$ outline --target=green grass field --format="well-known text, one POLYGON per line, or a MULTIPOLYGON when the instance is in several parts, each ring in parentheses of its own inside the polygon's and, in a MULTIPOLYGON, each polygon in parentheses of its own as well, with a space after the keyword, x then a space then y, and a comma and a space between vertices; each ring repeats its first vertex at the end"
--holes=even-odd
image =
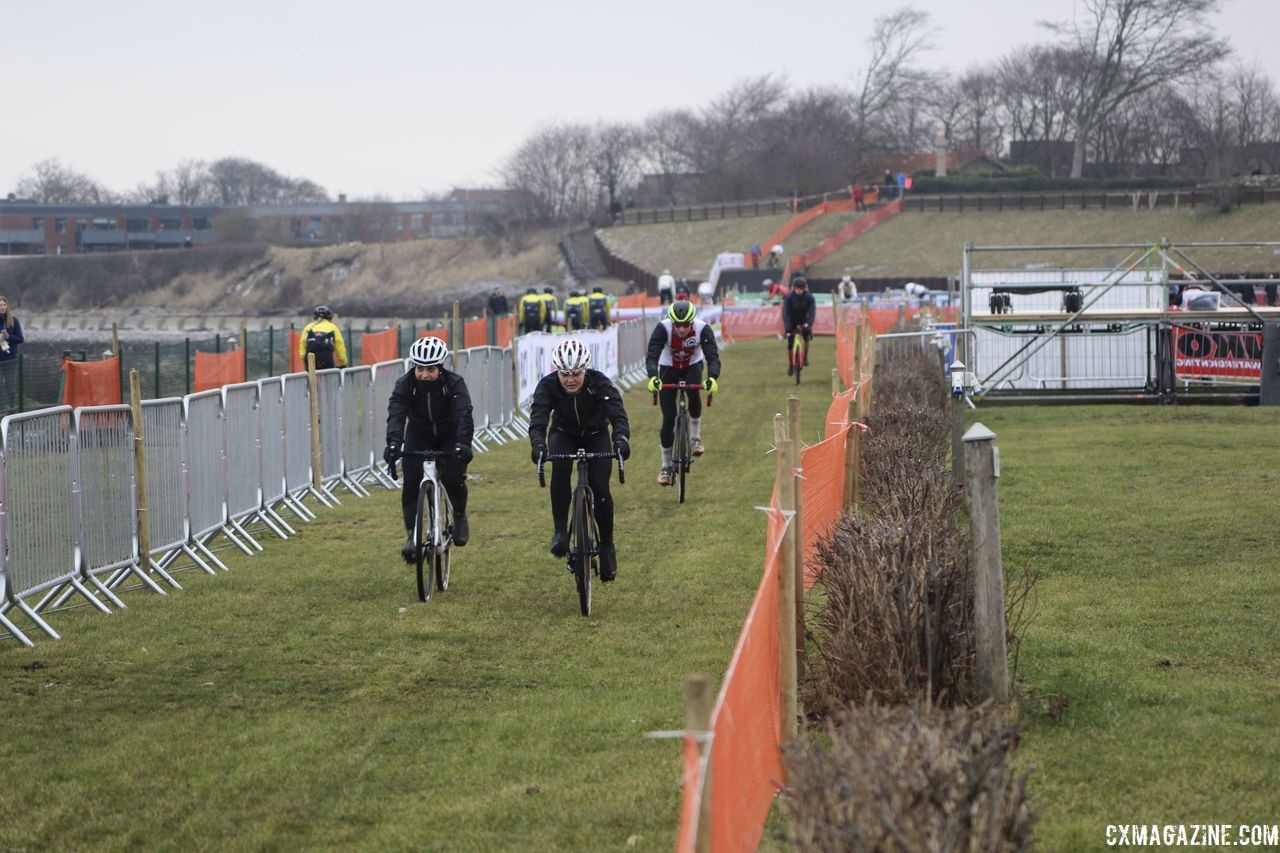
MULTIPOLYGON (((672 849, 679 806, 679 743, 643 735, 683 725, 683 677, 694 671, 722 674, 760 575, 764 505, 773 475, 772 416, 796 388, 785 376, 783 346, 767 339, 726 349, 723 388, 703 427, 709 454, 694 466, 687 506, 656 484, 658 415, 643 392, 626 396, 636 445, 625 486, 617 486, 619 581, 597 589, 594 617, 579 617, 571 577, 546 551, 550 512, 523 443, 480 455, 472 466, 472 543, 457 553, 451 589, 418 605, 412 571, 399 562, 398 495, 386 492, 325 511, 291 542, 272 541, 253 559, 228 552, 229 574, 181 573, 184 589, 163 599, 132 591, 128 610, 106 617, 84 608, 51 616, 64 640, 0 644, 1 849, 174 848, 537 850, 672 849)), ((1106 823, 1169 822, 1275 823, 1280 817, 1280 745, 1277 538, 1272 509, 1280 462, 1275 411, 1233 408, 985 408, 975 415, 998 434, 1006 567, 1041 571, 1037 614, 1022 649, 1020 686, 1031 707, 1018 761, 1035 767, 1032 786, 1043 850, 1100 849, 1106 823), (1065 712, 1050 716, 1051 694, 1065 694, 1065 712)), ((819 339, 801 393, 805 438, 816 439, 829 390, 830 341, 819 339)))

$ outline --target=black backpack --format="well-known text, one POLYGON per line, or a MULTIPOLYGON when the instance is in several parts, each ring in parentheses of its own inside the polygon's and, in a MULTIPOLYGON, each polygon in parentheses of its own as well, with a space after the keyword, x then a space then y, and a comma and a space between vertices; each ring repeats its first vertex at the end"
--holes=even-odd
POLYGON ((534 298, 527 298, 524 302, 523 310, 524 314, 524 322, 528 325, 540 325, 542 321, 541 312, 541 301, 534 298))
POLYGON ((315 355, 316 369, 329 369, 335 366, 334 356, 335 352, 334 335, 333 331, 322 331, 312 328, 307 331, 306 348, 307 353, 315 355))

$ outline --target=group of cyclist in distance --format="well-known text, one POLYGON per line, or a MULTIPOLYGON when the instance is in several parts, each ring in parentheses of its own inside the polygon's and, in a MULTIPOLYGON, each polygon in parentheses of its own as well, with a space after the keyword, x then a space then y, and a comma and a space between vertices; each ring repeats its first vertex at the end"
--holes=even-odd
MULTIPOLYGON (((570 290, 563 307, 564 328, 568 331, 587 329, 602 330, 610 326, 611 316, 608 297, 600 286, 595 286, 591 293, 570 290)), ((540 293, 531 286, 517 301, 516 314, 522 333, 551 332, 556 313, 562 309, 549 285, 540 293)))
MULTIPOLYGON (((553 370, 539 380, 532 397, 529 422, 530 457, 535 464, 551 459, 552 556, 562 557, 569 552, 568 522, 573 461, 567 457, 581 449, 596 455, 588 463, 588 482, 593 495, 600 550, 599 573, 602 582, 614 581, 618 567, 614 539, 614 508, 610 487, 614 458, 624 461, 630 456, 630 426, 621 393, 605 373, 592 368, 589 347, 570 337, 556 345, 551 356, 553 370)), ((412 343, 408 357, 412 366, 397 382, 389 400, 384 461, 391 467, 403 458, 402 512, 407 538, 401 554, 408 563, 417 557, 414 528, 424 462, 412 452, 448 450, 438 462, 438 475, 454 510, 453 544, 462 548, 469 540, 466 469, 472 459, 473 419, 471 398, 464 377, 443 367, 450 353, 445 341, 425 336, 412 343)), ((665 317, 653 330, 646 353, 647 388, 660 396, 662 419, 659 435, 663 461, 657 483, 671 485, 676 389, 662 387, 680 383, 703 386, 709 394, 717 393, 720 362, 714 333, 689 300, 677 300, 669 306, 665 317)), ((695 388, 686 392, 694 456, 706 452, 701 439, 701 396, 695 388)))

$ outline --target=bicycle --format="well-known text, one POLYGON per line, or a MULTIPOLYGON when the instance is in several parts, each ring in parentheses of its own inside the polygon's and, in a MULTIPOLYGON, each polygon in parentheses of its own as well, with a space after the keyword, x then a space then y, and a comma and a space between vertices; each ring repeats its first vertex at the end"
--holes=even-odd
POLYGON ((571 502, 569 537, 570 546, 567 557, 568 568, 574 575, 582 616, 590 616, 592 600, 592 574, 598 574, 600 553, 599 534, 594 514, 594 497, 588 481, 588 464, 590 460, 608 458, 617 459, 619 484, 625 483, 624 460, 614 452, 589 452, 582 448, 571 454, 543 454, 539 459, 537 470, 540 486, 546 488, 545 461, 572 460, 576 462, 576 483, 571 502))
POLYGON ((804 337, 803 333, 809 326, 801 325, 796 327, 788 334, 789 364, 790 368, 789 372, 794 378, 796 385, 800 383, 801 372, 804 365, 804 337))
MULTIPOLYGON (((446 591, 449 583, 453 530, 453 509, 445 488, 438 478, 436 460, 453 456, 452 451, 436 450, 402 451, 401 458, 410 457, 424 459, 424 465, 414 523, 413 536, 416 548, 415 560, 419 601, 425 603, 430 600, 433 590, 446 591)), ((393 462, 388 468, 392 479, 398 478, 393 462)))
MULTIPOLYGON (((693 461, 692 440, 690 433, 690 419, 688 412, 687 391, 704 389, 704 383, 690 383, 682 380, 676 383, 662 383, 660 389, 677 391, 677 410, 674 426, 674 436, 672 448, 672 462, 678 481, 678 503, 684 503, 686 495, 686 475, 693 461)), ((658 392, 653 392, 653 405, 659 405, 658 392)), ((708 408, 712 403, 712 394, 707 397, 708 408)))

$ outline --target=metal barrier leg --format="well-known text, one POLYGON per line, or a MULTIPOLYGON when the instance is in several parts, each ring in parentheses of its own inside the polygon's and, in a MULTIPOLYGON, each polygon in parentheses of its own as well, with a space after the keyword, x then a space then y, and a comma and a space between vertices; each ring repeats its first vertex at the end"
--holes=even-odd
POLYGON ((264 520, 268 517, 272 519, 290 536, 295 535, 296 531, 292 526, 288 524, 282 516, 278 514, 273 507, 267 506, 262 511, 264 520))
MULTIPOLYGON (((223 532, 230 538, 234 538, 233 531, 237 532, 246 539, 251 546, 260 552, 264 550, 263 546, 254 539, 242 525, 237 520, 231 519, 226 527, 224 525, 223 532)), ((252 551, 245 549, 247 553, 252 555, 252 551)))
POLYGON ((287 507, 302 521, 309 522, 316 519, 316 514, 303 504, 299 496, 287 495, 281 499, 281 503, 287 507))
POLYGON ((286 541, 290 537, 275 522, 267 513, 266 509, 258 509, 247 518, 255 518, 272 532, 279 538, 286 541))
MULTIPOLYGON (((204 542, 197 540, 194 547, 197 549, 215 565, 223 571, 228 572, 229 568, 208 548, 204 542)), ((210 574, 217 574, 211 568, 196 557, 194 552, 190 552, 192 557, 198 561, 210 574)))
POLYGON ((60 635, 42 618, 33 609, 20 599, 13 599, 14 605, 19 609, 52 639, 60 639, 60 635))
MULTIPOLYGON (((254 552, 251 548, 239 540, 236 536, 230 524, 226 524, 217 531, 223 535, 231 542, 247 555, 253 556, 254 552)), ((207 538, 211 540, 216 533, 207 538)))
MULTIPOLYGON (((158 563, 148 557, 147 562, 150 568, 150 571, 158 574, 167 582, 175 588, 181 590, 182 588, 178 582, 158 563)), ((171 552, 176 556, 177 552, 171 552)))
MULTIPOLYGON (((103 595, 119 608, 123 609, 127 609, 127 605, 91 573, 87 573, 85 578, 103 595)), ((156 591, 163 593, 157 586, 156 591)), ((124 576, 128 575, 127 569, 124 576)))
POLYGON ((2 626, 16 639, 25 646, 29 648, 34 646, 34 643, 10 620, 4 615, 4 611, 0 609, 0 626, 2 626))

